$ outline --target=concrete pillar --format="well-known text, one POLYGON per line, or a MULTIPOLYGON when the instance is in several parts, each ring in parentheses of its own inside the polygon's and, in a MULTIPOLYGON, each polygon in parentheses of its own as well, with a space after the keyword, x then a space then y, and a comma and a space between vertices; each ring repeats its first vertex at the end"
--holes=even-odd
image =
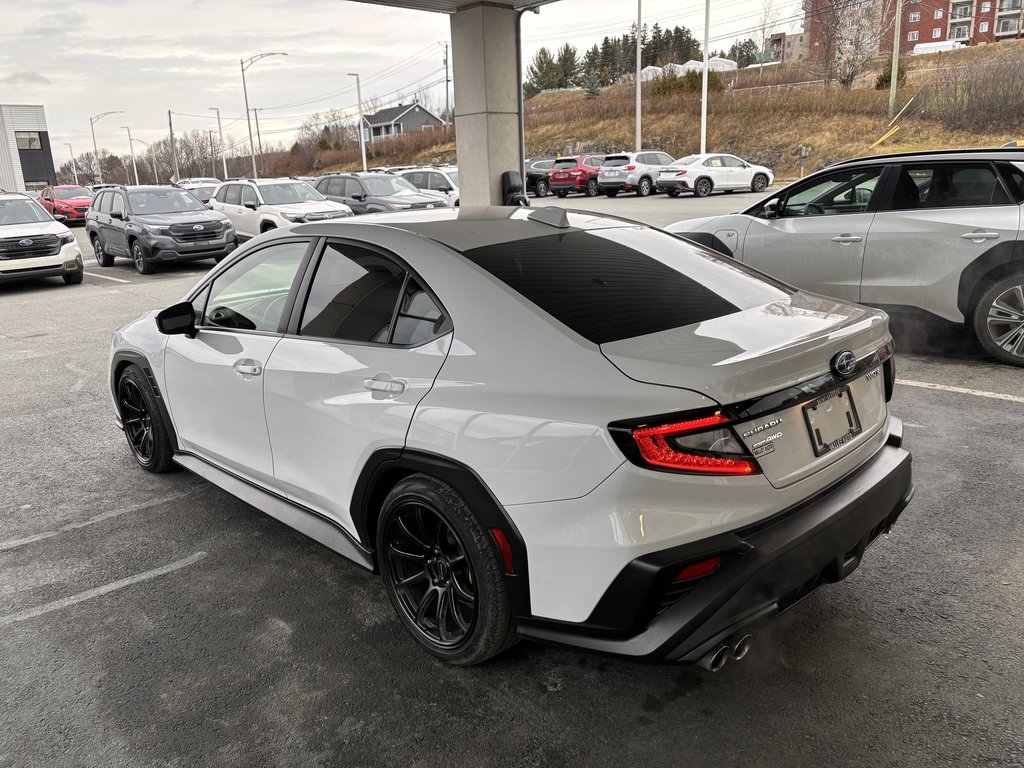
POLYGON ((451 15, 451 29, 453 49, 455 110, 461 205, 501 205, 500 175, 507 170, 522 170, 524 164, 521 113, 519 13, 510 9, 481 3, 451 15))

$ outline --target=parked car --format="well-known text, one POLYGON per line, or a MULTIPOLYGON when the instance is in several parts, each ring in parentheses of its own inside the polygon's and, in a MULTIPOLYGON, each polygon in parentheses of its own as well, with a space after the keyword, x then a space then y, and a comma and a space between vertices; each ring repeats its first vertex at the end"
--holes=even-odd
POLYGON ((526 160, 525 193, 533 193, 535 197, 544 197, 550 192, 549 177, 549 172, 554 166, 555 158, 540 158, 526 160))
POLYGON ((430 167, 409 169, 398 173, 421 191, 437 193, 443 196, 449 206, 458 207, 460 203, 459 190, 459 174, 457 166, 434 166, 430 167))
POLYGON ((87 216, 86 227, 97 263, 104 267, 112 266, 117 256, 131 258, 137 271, 143 275, 153 273, 159 264, 206 259, 220 260, 237 248, 238 240, 234 228, 226 216, 211 211, 192 194, 186 190, 170 185, 132 185, 103 190, 98 194, 87 216))
POLYGON ((446 200, 437 195, 423 193, 407 180, 394 174, 373 172, 330 174, 321 177, 314 183, 314 188, 328 199, 347 205, 356 214, 361 214, 410 209, 429 209, 447 206, 446 200))
POLYGON ((211 182, 202 180, 184 180, 177 183, 177 186, 190 192, 205 204, 209 202, 217 187, 221 182, 215 179, 211 182))
POLYGON ((62 221, 58 221, 35 200, 26 194, 0 192, 0 283, 17 280, 60 276, 67 285, 83 283, 84 269, 81 252, 74 235, 62 221))
POLYGON ((239 238, 246 239, 276 228, 292 226, 292 224, 351 216, 353 211, 347 206, 327 199, 305 182, 289 178, 266 178, 262 179, 238 179, 226 181, 218 186, 209 204, 212 209, 225 215, 232 223, 239 238))
POLYGON ((604 155, 579 155, 581 156, 563 157, 556 159, 552 168, 549 172, 548 184, 553 192, 560 197, 565 197, 571 192, 581 192, 590 197, 596 196, 599 192, 598 183, 598 171, 604 159, 604 155))
POLYGON ((50 215, 60 215, 65 217, 66 223, 79 222, 84 222, 86 214, 92 202, 94 195, 87 187, 75 185, 57 185, 45 187, 39 194, 38 202, 50 215))
POLYGON ((180 464, 380 575, 400 621, 423 650, 453 664, 482 663, 523 636, 653 660, 699 662, 710 670, 747 653, 753 626, 857 568, 870 544, 893 524, 912 495, 910 454, 901 447, 901 423, 888 412, 895 374, 885 313, 799 291, 655 228, 586 213, 512 207, 411 211, 292 227, 245 245, 175 304, 126 324, 112 338, 110 379, 117 420, 139 467, 156 473, 180 464))
POLYGON ((1021 205, 1024 201, 1024 153, 1016 148, 906 153, 844 161, 788 186, 738 214, 677 222, 668 228, 805 289, 887 309, 923 311, 971 329, 987 352, 1002 362, 1024 366, 1024 237, 1021 233, 1021 205))
POLYGON ((663 152, 647 150, 640 152, 632 152, 608 155, 599 170, 598 181, 599 190, 609 197, 614 197, 621 191, 634 191, 639 196, 644 197, 656 190, 655 181, 663 171, 674 161, 671 156, 663 152))
POLYGON ((716 191, 750 190, 756 192, 763 192, 774 180, 774 173, 764 166, 754 165, 730 154, 698 154, 685 157, 674 162, 666 169, 662 170, 656 180, 656 187, 674 197, 683 192, 689 192, 698 197, 704 197, 716 191))
POLYGON ((111 183, 95 183, 87 186, 88 189, 92 192, 94 197, 100 190, 107 189, 115 188, 119 186, 119 184, 111 183))
POLYGON ((221 183, 221 180, 214 177, 187 177, 175 182, 180 186, 194 185, 211 186, 215 187, 221 183))

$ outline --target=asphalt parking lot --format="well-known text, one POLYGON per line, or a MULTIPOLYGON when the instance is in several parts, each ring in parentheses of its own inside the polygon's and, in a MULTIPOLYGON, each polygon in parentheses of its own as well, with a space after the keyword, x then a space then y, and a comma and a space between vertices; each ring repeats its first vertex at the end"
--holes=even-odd
MULTIPOLYGON (((899 380, 892 409, 904 420, 919 493, 892 534, 871 549, 860 568, 844 582, 820 590, 757 636, 749 657, 713 675, 689 668, 652 666, 525 642, 480 669, 449 669, 422 654, 406 636, 375 577, 185 471, 155 477, 138 469, 114 424, 106 374, 110 333, 145 310, 174 303, 211 264, 199 262, 140 277, 126 258, 103 270, 85 246, 87 277, 81 287, 41 281, 0 286, 0 467, 0 766, 254 765, 435 766, 1024 766, 1024 502, 1024 371, 990 362, 963 331, 916 321, 896 322, 899 380)), ((690 198, 545 200, 665 224, 683 217, 741 209, 757 198, 752 194, 690 198)))

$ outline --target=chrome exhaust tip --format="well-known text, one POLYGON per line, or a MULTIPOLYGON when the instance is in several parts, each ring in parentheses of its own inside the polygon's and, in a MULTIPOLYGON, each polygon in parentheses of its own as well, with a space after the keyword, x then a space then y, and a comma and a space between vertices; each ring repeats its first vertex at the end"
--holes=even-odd
POLYGON ((732 652, 730 646, 724 644, 711 651, 699 660, 696 664, 701 668, 711 672, 716 672, 721 670, 725 665, 729 659, 732 652))
POLYGON ((731 653, 734 660, 741 660, 748 654, 751 648, 753 639, 752 635, 745 634, 731 641, 732 646, 731 653))

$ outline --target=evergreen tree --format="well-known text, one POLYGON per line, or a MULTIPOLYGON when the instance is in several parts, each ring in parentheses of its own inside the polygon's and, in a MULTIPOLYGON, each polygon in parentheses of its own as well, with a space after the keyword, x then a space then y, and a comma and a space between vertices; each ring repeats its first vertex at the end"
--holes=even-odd
POLYGON ((563 88, 575 87, 578 84, 580 67, 576 48, 566 42, 558 51, 557 57, 558 85, 554 87, 563 88))
POLYGON ((528 98, 543 90, 561 87, 559 84, 562 76, 562 70, 560 64, 546 47, 542 47, 536 54, 527 71, 527 82, 523 89, 528 98))

